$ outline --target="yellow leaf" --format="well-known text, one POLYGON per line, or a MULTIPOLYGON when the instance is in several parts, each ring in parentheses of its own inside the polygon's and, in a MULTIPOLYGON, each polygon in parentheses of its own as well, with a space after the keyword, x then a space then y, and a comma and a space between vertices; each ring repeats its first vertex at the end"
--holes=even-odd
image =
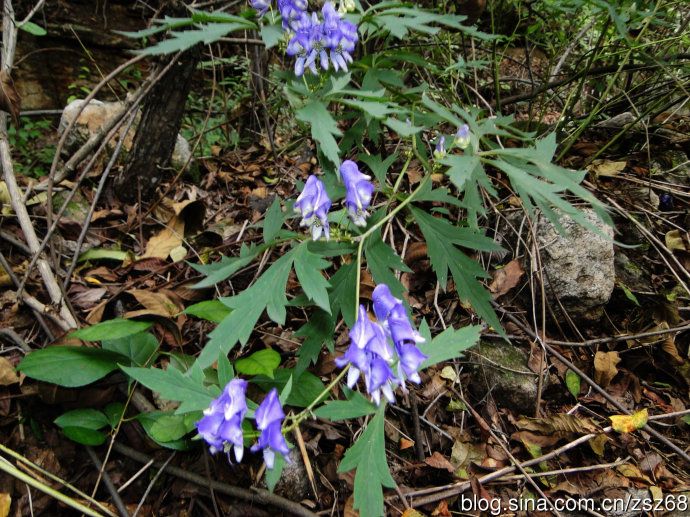
POLYGON ((591 165, 587 167, 589 171, 594 173, 597 177, 601 176, 612 177, 616 176, 625 169, 627 162, 623 161, 618 161, 604 160, 598 159, 600 160, 594 160, 591 165))
POLYGON ((180 246, 183 242, 185 227, 185 221, 181 218, 175 215, 168 223, 161 232, 150 238, 147 244, 143 258, 149 258, 154 257, 156 258, 167 259, 171 251, 180 246))
POLYGON ((649 487, 649 490, 651 494, 654 501, 659 501, 663 499, 663 492, 661 488, 657 486, 653 485, 649 487))
POLYGON ((422 513, 417 510, 412 508, 407 508, 402 515, 402 517, 425 517, 425 514, 422 513))
MULTIPOLYGON (((6 386, 17 383, 19 379, 15 370, 11 363, 5 358, 0 356, 0 386, 6 386)), ((0 511, 0 517, 3 515, 0 511)), ((0 507, 1 509, 1 502, 0 507)))
POLYGON ((612 428, 619 433, 629 433, 642 428, 646 425, 648 418, 648 412, 646 408, 631 415, 615 415, 609 417, 612 423, 612 428))
POLYGON ((636 466, 628 463, 619 465, 616 469, 620 474, 629 479, 635 480, 644 481, 650 484, 653 483, 650 478, 643 474, 640 469, 636 466))
POLYGON ((593 438, 589 440, 589 444, 593 452, 599 456, 603 458, 605 451, 605 445, 609 440, 608 436, 602 433, 593 438))
POLYGON ((665 235, 665 243, 667 248, 672 251, 675 250, 687 250, 682 236, 678 229, 667 232, 665 235))
POLYGON ((452 382, 456 380, 457 376, 455 370, 450 366, 445 366, 440 373, 441 377, 452 382))
POLYGON ((10 511, 11 501, 11 496, 7 493, 0 493, 0 517, 8 517, 10 511))
POLYGON ((91 276, 86 276, 83 278, 86 283, 96 285, 102 285, 102 282, 96 278, 91 276))
POLYGON ((608 352, 596 352, 594 364, 595 371, 594 380, 603 388, 607 387, 618 372, 616 366, 621 360, 618 353, 614 351, 608 352))

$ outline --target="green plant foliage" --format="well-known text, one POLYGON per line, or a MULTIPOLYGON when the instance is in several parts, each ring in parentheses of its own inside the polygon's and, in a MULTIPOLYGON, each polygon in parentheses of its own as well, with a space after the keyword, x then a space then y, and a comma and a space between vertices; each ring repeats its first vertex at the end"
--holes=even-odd
POLYGON ((231 310, 219 300, 206 300, 192 305, 186 308, 184 312, 186 314, 210 321, 215 323, 219 323, 230 314, 231 310))
POLYGON ((141 366, 152 363, 156 358, 159 345, 157 339, 151 334, 143 331, 139 333, 130 335, 116 339, 102 340, 102 349, 114 352, 130 359, 132 365, 141 366))
POLYGON ((317 101, 313 101, 308 103, 303 107, 296 111, 295 115, 297 119, 310 125, 312 138, 319 144, 321 150, 326 158, 334 165, 338 165, 340 161, 339 155, 340 150, 334 137, 342 135, 342 133, 338 127, 335 120, 328 110, 326 105, 322 102, 317 101))
POLYGON ((377 411, 375 415, 369 422, 365 430, 356 442, 346 453, 338 468, 338 472, 347 472, 356 468, 354 487, 354 508, 359 510, 362 517, 376 517, 384 515, 383 497, 382 487, 394 488, 395 484, 389 470, 386 458, 384 430, 384 415, 385 405, 382 405, 377 411))
POLYGON ((118 368, 118 362, 129 362, 128 358, 118 354, 104 350, 94 348, 67 346, 55 346, 34 351, 27 355, 17 366, 17 370, 23 372, 27 377, 65 387, 78 387, 87 385, 100 379, 118 368))
POLYGON ((280 365, 281 358, 279 353, 272 349, 264 349, 256 352, 245 358, 238 359, 235 363, 235 369, 238 373, 248 375, 265 375, 273 379, 273 372, 280 365))
POLYGON ((151 326, 151 323, 122 319, 113 319, 78 330, 71 333, 71 337, 81 339, 85 341, 92 341, 115 340, 143 332, 151 326))
POLYGON ((339 400, 326 402, 325 404, 314 411, 314 413, 317 417, 333 421, 339 421, 362 417, 372 414, 377 411, 377 407, 359 393, 355 391, 351 391, 348 396, 347 400, 339 400))
POLYGON ((266 391, 275 387, 281 392, 291 380, 292 384, 289 395, 285 404, 296 407, 307 407, 324 390, 324 386, 320 379, 313 374, 306 371, 293 378, 294 370, 291 368, 280 368, 275 371, 273 378, 262 376, 255 377, 252 382, 266 391))
POLYGON ((428 356, 419 368, 421 369, 450 360, 455 359, 461 356, 462 352, 470 348, 478 343, 481 330, 481 326, 467 326, 460 329, 448 328, 434 338, 423 343, 418 346, 421 352, 428 356))
POLYGON ((70 439, 80 444, 95 446, 103 444, 106 439, 106 435, 98 430, 109 425, 110 422, 105 414, 99 411, 92 409, 78 409, 67 412, 55 419, 54 423, 61 428, 66 436, 70 439))
POLYGON ((195 363, 184 373, 173 367, 163 370, 155 368, 120 367, 128 376, 159 394, 162 398, 181 402, 180 407, 176 410, 176 414, 182 414, 202 410, 208 407, 211 401, 218 395, 220 390, 217 386, 205 386, 205 378, 202 369, 195 363))

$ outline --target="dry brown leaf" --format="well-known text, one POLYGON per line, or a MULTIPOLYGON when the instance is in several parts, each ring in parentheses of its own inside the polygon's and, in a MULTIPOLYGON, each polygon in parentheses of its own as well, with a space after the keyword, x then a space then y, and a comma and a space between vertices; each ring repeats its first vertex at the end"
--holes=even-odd
POLYGON ((620 465, 615 469, 619 472, 618 473, 629 479, 646 482, 652 484, 651 479, 642 473, 640 469, 636 466, 632 464, 627 463, 620 465))
POLYGON ((143 258, 154 258, 167 259, 171 251, 182 245, 185 228, 185 221, 180 217, 175 215, 160 232, 149 239, 143 258))
POLYGON ((354 495, 350 495, 346 501, 343 511, 343 517, 359 517, 360 513, 354 509, 354 495))
POLYGON ((589 444, 592 450, 597 456, 602 457, 604 456, 606 443, 609 441, 609 437, 606 434, 602 433, 593 438, 589 440, 589 444))
POLYGON ((14 368, 10 362, 5 358, 0 356, 0 386, 6 386, 17 383, 20 380, 14 368))
POLYGON ((594 363, 595 372, 594 377, 595 382, 603 388, 607 387, 618 372, 617 365, 621 360, 618 353, 614 351, 604 352, 598 351, 595 356, 594 363))
POLYGON ((624 170, 627 164, 625 161, 615 161, 599 159, 593 161, 592 164, 587 167, 587 169, 598 177, 604 176, 605 177, 614 177, 624 170))
POLYGON ((504 295, 519 284, 520 280, 524 274, 524 270, 519 260, 515 259, 506 264, 503 268, 497 270, 493 275, 493 279, 489 287, 489 288, 495 300, 496 299, 504 295))
POLYGON ((165 317, 172 317, 178 315, 184 308, 173 302, 166 294, 159 292, 154 292, 143 289, 131 289, 126 291, 130 294, 135 297, 137 301, 147 309, 149 313, 165 317))
POLYGON ((452 517, 452 513, 450 511, 448 507, 448 503, 446 500, 442 500, 433 511, 432 514, 433 517, 452 517))
POLYGON ((426 458, 424 462, 429 466, 436 469, 446 470, 451 473, 453 473, 455 469, 453 465, 443 455, 436 451, 431 456, 426 458))
POLYGON ((414 446, 415 442, 411 440, 409 440, 405 438, 401 438, 399 442, 399 449, 402 450, 408 449, 414 446))
POLYGON ((10 494, 6 493, 0 493, 0 517, 8 517, 10 510, 11 502, 11 498, 10 494))
POLYGON ((555 414, 545 418, 534 418, 522 417, 516 423, 520 429, 548 435, 555 434, 567 434, 571 433, 578 434, 588 434, 599 430, 598 426, 590 419, 567 414, 555 414))
POLYGON ((21 99, 15 87, 11 75, 6 71, 0 71, 0 109, 9 113, 12 117, 15 127, 19 127, 19 116, 21 108, 21 99))

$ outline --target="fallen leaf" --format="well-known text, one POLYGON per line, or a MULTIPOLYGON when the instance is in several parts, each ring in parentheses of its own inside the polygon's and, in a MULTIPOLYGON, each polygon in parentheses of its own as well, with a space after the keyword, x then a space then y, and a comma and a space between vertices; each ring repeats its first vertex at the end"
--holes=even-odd
POLYGON ((185 226, 184 220, 178 216, 174 216, 160 232, 149 239, 143 258, 154 258, 167 259, 171 251, 182 245, 183 241, 185 226))
POLYGON ((654 501, 661 501, 663 498, 663 492, 661 488, 657 486, 653 485, 649 487, 650 494, 651 494, 654 501))
POLYGON ((432 514, 433 517, 452 517, 452 514, 448 508, 448 504, 446 500, 442 500, 433 511, 432 514))
POLYGON ((11 502, 11 498, 10 494, 2 492, 4 493, 0 493, 0 517, 8 517, 10 510, 11 502))
POLYGON ((579 395, 581 388, 581 380, 578 374, 573 371, 569 369, 566 373, 565 377, 565 381, 568 391, 577 399, 579 395))
POLYGON ((434 452, 431 456, 425 459, 424 462, 429 466, 437 469, 446 470, 451 473, 454 473, 455 468, 443 455, 438 452, 434 452))
POLYGON ((604 176, 605 177, 614 177, 624 170, 627 164, 627 161, 615 161, 599 159, 593 161, 592 164, 587 167, 587 169, 598 177, 604 176))
POLYGON ((135 297, 137 301, 147 309, 149 313, 165 317, 172 317, 177 315, 185 309, 172 301, 166 294, 159 292, 154 292, 143 289, 131 289, 126 291, 128 293, 135 297))
POLYGON ((648 418, 648 412, 646 408, 631 415, 618 415, 610 416, 609 418, 612 424, 612 428, 619 433, 629 433, 642 428, 646 425, 648 418))
POLYGON ((597 456, 602 457, 604 456, 606 443, 610 440, 606 434, 602 433, 589 440, 589 444, 592 450, 597 456))
POLYGON ((425 514, 424 514, 413 508, 408 508, 403 512, 402 517, 426 517, 425 514))
POLYGON ((668 249, 672 251, 677 250, 685 251, 687 248, 684 239, 679 230, 675 229, 670 231, 665 234, 665 244, 668 249))
POLYGON ((521 429, 547 435, 556 434, 567 434, 571 433, 576 434, 588 434, 599 430, 598 426, 590 419, 568 414, 555 414, 545 418, 535 418, 521 417, 515 424, 521 429))
POLYGON ((6 386, 17 383, 20 380, 14 368, 10 362, 5 358, 0 356, 0 386, 6 386))
POLYGON ((620 474, 629 479, 648 482, 646 483, 652 484, 651 479, 642 473, 638 467, 632 464, 626 463, 618 466, 616 469, 620 474))
POLYGON ((457 375, 453 367, 449 366, 445 366, 440 373, 440 376, 445 379, 450 381, 453 382, 457 379, 457 375))
POLYGON ((401 438, 399 444, 399 449, 401 450, 405 450, 410 448, 414 446, 415 442, 411 440, 409 440, 405 438, 401 438))
POLYGON ((600 352, 602 351, 596 353, 594 361, 595 374, 594 377, 595 382, 603 388, 607 387, 618 372, 617 365, 621 360, 618 353, 614 351, 606 352, 600 352))
POLYGON ((21 99, 14 85, 11 75, 5 70, 0 71, 0 109, 9 113, 12 117, 15 127, 19 127, 19 117, 21 106, 21 99))
POLYGON ((502 268, 497 270, 493 275, 493 279, 489 287, 494 299, 498 298, 504 295, 519 284, 520 280, 525 273, 518 259, 514 259, 507 264, 502 268))

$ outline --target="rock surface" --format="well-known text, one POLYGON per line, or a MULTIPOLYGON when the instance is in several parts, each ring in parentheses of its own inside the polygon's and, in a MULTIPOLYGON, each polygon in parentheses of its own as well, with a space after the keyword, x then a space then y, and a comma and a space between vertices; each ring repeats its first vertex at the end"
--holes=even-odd
MULTIPOLYGON (((476 397, 483 398, 487 396, 492 397, 498 407, 512 409, 519 413, 528 414, 533 414, 537 400, 538 390, 538 375, 531 371, 528 366, 528 356, 524 351, 514 345, 502 342, 488 342, 482 341, 475 347, 471 349, 471 358, 480 364, 473 370, 470 388, 476 397)), ((543 389, 549 384, 549 377, 545 374, 543 389)))
POLYGON ((581 226, 569 217, 563 216, 559 221, 566 233, 562 236, 545 217, 541 217, 537 226, 536 235, 540 252, 547 299, 556 314, 560 313, 559 302, 572 318, 582 320, 595 320, 599 318, 613 291, 615 282, 613 235, 613 229, 600 220, 592 209, 584 209, 586 219, 599 228, 608 239, 581 226))
MULTIPOLYGON (((123 106, 122 102, 102 102, 94 99, 88 103, 79 116, 75 125, 69 134, 65 142, 65 151, 70 154, 75 151, 93 135, 99 131, 105 124, 119 113, 123 106)), ((171 159, 171 166, 176 169, 187 166, 191 163, 191 147, 185 138, 178 134, 177 141, 171 159)), ((74 119, 84 103, 84 99, 77 99, 68 104, 64 109, 60 121, 58 130, 61 135, 74 119)), ((137 120, 128 133, 123 144, 123 149, 126 153, 131 148, 136 126, 137 120)), ((114 149, 123 131, 125 123, 120 129, 117 136, 111 140, 108 146, 110 152, 114 149)))

